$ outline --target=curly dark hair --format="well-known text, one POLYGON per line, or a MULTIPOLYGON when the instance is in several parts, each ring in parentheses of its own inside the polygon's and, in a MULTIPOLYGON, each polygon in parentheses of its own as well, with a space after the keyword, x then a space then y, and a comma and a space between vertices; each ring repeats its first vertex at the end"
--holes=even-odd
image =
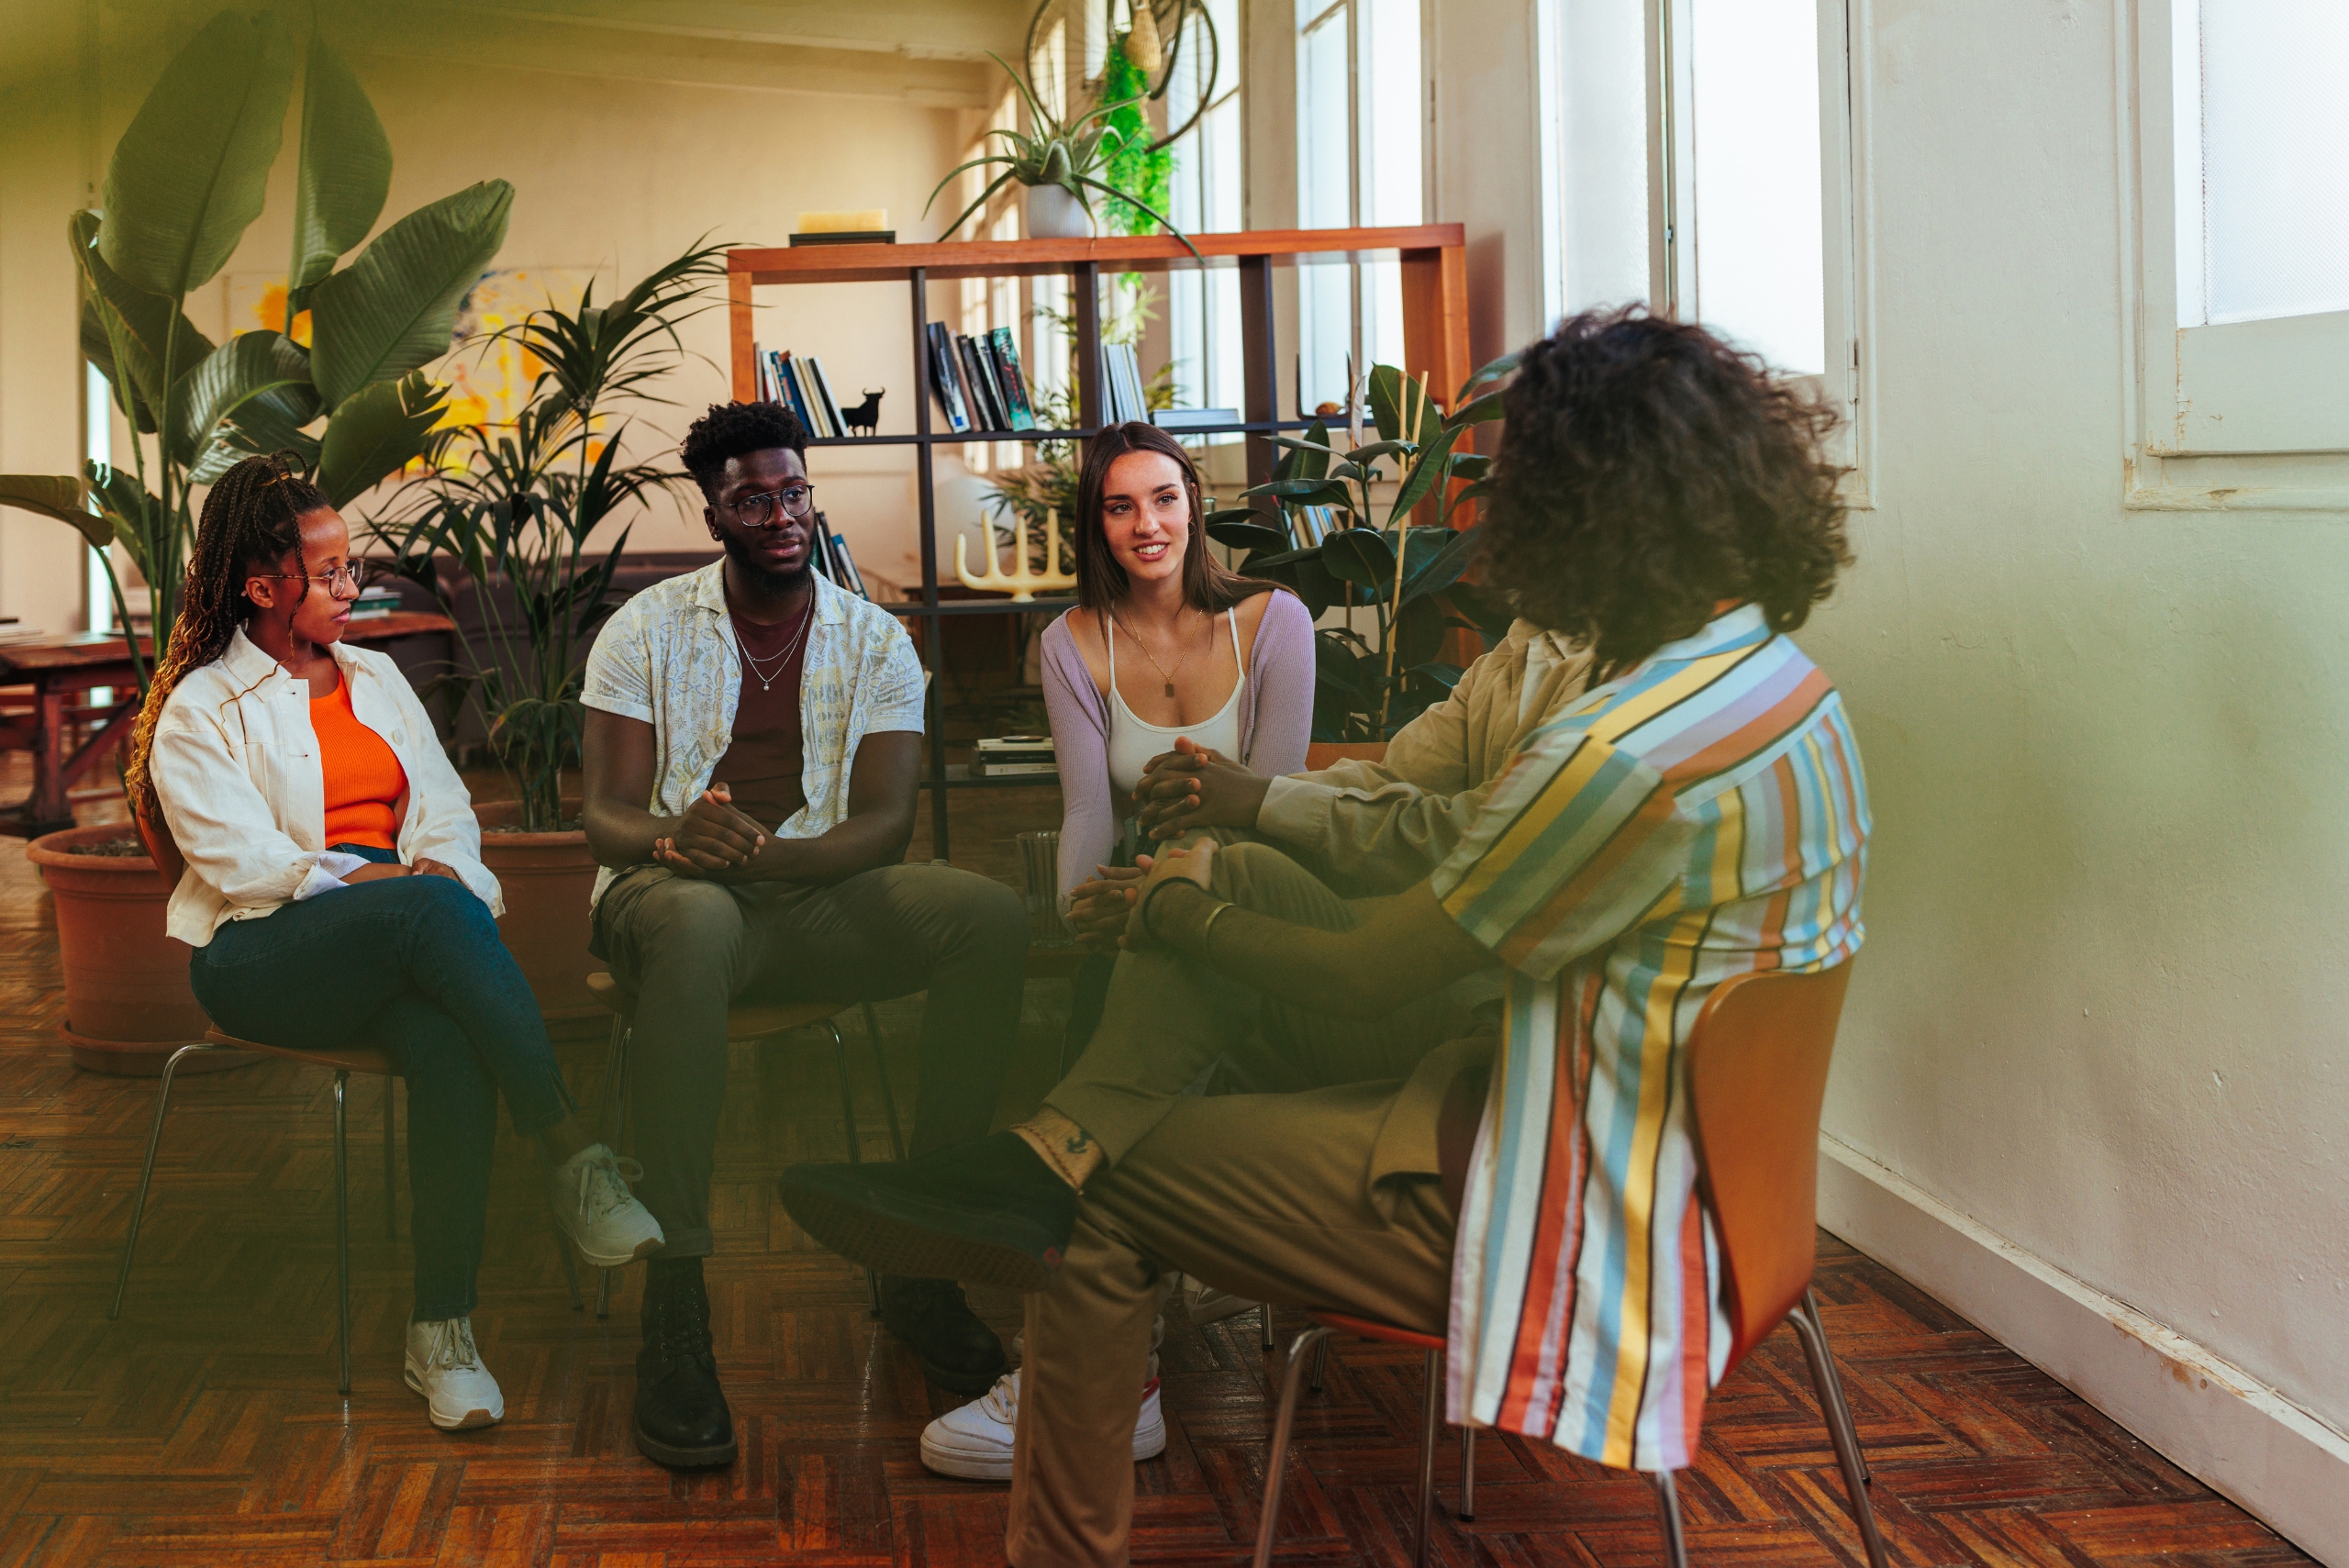
POLYGON ((727 460, 757 451, 785 448, 805 457, 807 433, 796 415, 777 402, 770 400, 713 405, 689 427, 681 449, 681 461, 697 482, 707 499, 713 501, 727 460))
POLYGON ((1822 456, 1821 440, 1836 421, 1832 410, 1769 375, 1763 362, 1695 325, 1657 318, 1636 307, 1575 315, 1526 350, 1503 400, 1506 423, 1493 467, 1482 549, 1483 580, 1506 586, 1520 615, 1594 651, 1594 681, 1618 675, 1664 645, 1698 632, 1725 598, 1757 602, 1774 631, 1798 628, 1852 559, 1844 539, 1839 469, 1822 456))
POLYGON ((183 677, 220 659, 237 629, 250 618, 255 607, 245 595, 245 584, 255 568, 277 565, 300 550, 300 517, 313 511, 332 509, 328 497, 296 467, 293 451, 242 459, 214 482, 206 496, 172 634, 149 683, 125 757, 124 778, 135 809, 153 823, 162 820, 149 767, 157 720, 183 677))

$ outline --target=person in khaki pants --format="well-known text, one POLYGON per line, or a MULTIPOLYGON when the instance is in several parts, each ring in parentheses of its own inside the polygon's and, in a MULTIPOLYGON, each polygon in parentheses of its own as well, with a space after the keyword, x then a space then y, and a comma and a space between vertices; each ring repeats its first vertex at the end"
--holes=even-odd
POLYGON ((1525 618, 1593 654, 1592 689, 1525 736, 1433 874, 1394 896, 1349 906, 1268 846, 1200 844, 1158 856, 1133 902, 1109 1011, 1132 1032, 1095 1045, 1145 1071, 1149 1032, 1171 1059, 1256 1025, 1298 1090, 1168 1102, 1101 1070, 1074 1111, 1063 1093, 1021 1126, 902 1166, 794 1166, 780 1184, 787 1209, 816 1240, 862 1263, 1008 1284, 1029 1292, 1025 1405, 1016 1432, 1008 1557, 1018 1565, 1124 1562, 1133 1485, 1128 1450, 1158 1273, 1168 1268, 1276 1305, 1332 1308, 1449 1338, 1448 1417, 1547 1440, 1594 1462, 1648 1470, 1685 1467, 1696 1447, 1707 1389, 1727 1350, 1717 1246, 1698 1195, 1684 1077, 1687 1038, 1713 987, 1740 973, 1828 969, 1857 952, 1869 814, 1857 746, 1834 686, 1789 639, 1848 560, 1835 471, 1817 444, 1831 418, 1702 328, 1629 312, 1577 316, 1522 355, 1491 481, 1484 580, 1510 584, 1525 618), (1505 994, 1497 1034, 1463 1034, 1448 988, 1489 971, 1505 994))

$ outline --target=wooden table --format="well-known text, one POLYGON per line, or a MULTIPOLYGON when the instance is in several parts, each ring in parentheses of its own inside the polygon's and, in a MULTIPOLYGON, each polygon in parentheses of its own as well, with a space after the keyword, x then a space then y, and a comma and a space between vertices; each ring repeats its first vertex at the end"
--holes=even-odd
MULTIPOLYGON (((0 719, 0 751, 23 750, 34 754, 34 783, 28 798, 0 810, 0 835, 32 837, 74 826, 68 789, 123 738, 139 710, 126 698, 138 683, 125 639, 117 634, 81 633, 41 643, 0 647, 0 688, 31 689, 33 706, 30 715, 0 719), (125 694, 94 734, 68 754, 70 698, 103 687, 125 694)), ((342 640, 372 647, 413 636, 452 633, 454 624, 439 614, 399 612, 350 622, 342 640)), ((140 638, 140 650, 152 661, 151 639, 140 638)))

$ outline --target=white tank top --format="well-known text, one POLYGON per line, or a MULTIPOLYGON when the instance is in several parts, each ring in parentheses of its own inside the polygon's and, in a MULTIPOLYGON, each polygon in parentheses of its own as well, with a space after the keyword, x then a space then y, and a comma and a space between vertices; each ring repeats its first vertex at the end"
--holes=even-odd
POLYGON ((1240 673, 1229 699, 1213 717, 1192 726, 1162 727, 1143 721, 1133 714, 1118 690, 1115 662, 1116 634, 1114 626, 1108 639, 1109 675, 1109 721, 1107 767, 1113 787, 1120 796, 1130 796, 1151 759, 1174 750, 1176 739, 1187 735, 1196 745, 1211 750, 1234 762, 1241 760, 1241 696, 1248 679, 1237 630, 1236 611, 1228 611, 1234 654, 1240 673))

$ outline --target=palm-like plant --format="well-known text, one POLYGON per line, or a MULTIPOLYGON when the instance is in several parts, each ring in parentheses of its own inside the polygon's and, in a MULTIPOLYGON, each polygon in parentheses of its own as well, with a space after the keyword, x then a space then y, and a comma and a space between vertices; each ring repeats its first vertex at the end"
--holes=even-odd
POLYGON ((1456 448, 1474 425, 1500 417, 1499 383, 1516 368, 1513 353, 1485 365, 1464 386, 1450 416, 1437 411, 1422 388, 1391 366, 1376 366, 1369 379, 1369 402, 1379 439, 1338 452, 1326 426, 1316 424, 1302 438, 1276 438, 1287 450, 1272 481, 1243 493, 1271 502, 1275 509, 1230 508, 1208 515, 1209 537, 1246 554, 1245 574, 1281 583, 1298 595, 1317 618, 1334 606, 1348 608, 1348 625, 1317 631, 1316 740, 1384 740, 1452 689, 1462 671, 1439 658, 1445 631, 1461 627, 1493 640, 1505 630, 1510 617, 1497 598, 1461 580, 1476 549, 1476 528, 1451 527, 1457 509, 1479 497, 1491 459, 1456 448), (1298 511, 1327 506, 1348 520, 1317 543, 1299 547, 1298 511), (1383 525, 1376 522, 1372 486, 1387 481, 1383 464, 1394 462, 1397 488, 1383 525), (1438 508, 1438 526, 1410 526, 1410 513, 1429 501, 1438 508), (1372 637, 1353 628, 1352 610, 1372 611, 1372 637))
POLYGON ((723 247, 696 244, 607 306, 596 306, 591 283, 574 311, 548 307, 501 331, 545 365, 511 424, 448 430, 436 437, 430 472, 406 484, 370 529, 392 552, 395 572, 429 590, 455 619, 459 596, 471 596, 484 646, 465 648, 463 664, 431 684, 477 706, 493 754, 516 787, 527 830, 550 831, 562 828, 562 773, 579 759, 584 663, 629 535, 625 528, 598 559, 586 554, 589 536, 606 521, 685 477, 654 463, 618 462, 627 422, 612 424, 604 411, 618 402, 662 402, 651 386, 684 359, 677 326, 707 306, 710 284, 724 273, 723 247), (443 577, 436 563, 444 555, 460 569, 455 582, 443 577))
MULTIPOLYGON (((100 553, 121 619, 129 619, 106 550, 119 544, 150 586, 152 642, 161 650, 172 633, 194 521, 193 494, 247 454, 289 448, 302 455, 332 501, 341 506, 423 452, 444 396, 422 368, 446 352, 460 303, 503 243, 513 189, 502 180, 482 183, 415 211, 385 229, 346 268, 336 263, 374 227, 388 190, 393 156, 378 117, 348 66, 316 30, 308 44, 295 180, 295 240, 288 273, 287 324, 306 308, 313 325, 306 348, 281 330, 247 331, 216 346, 184 317, 184 300, 219 272, 262 207, 295 81, 294 46, 275 15, 221 12, 168 65, 112 154, 100 213, 72 214, 67 237, 84 286, 80 341, 132 430, 129 469, 90 463, 80 475, 0 475, 0 501, 72 524, 100 553)), ((129 651, 142 690, 148 665, 134 638, 129 651)))
POLYGON ((1003 148, 960 163, 939 183, 924 208, 925 217, 937 198, 960 174, 975 168, 1000 168, 980 193, 941 234, 943 239, 982 209, 1002 186, 1014 182, 1026 186, 1057 185, 1064 190, 1091 214, 1093 193, 1132 206, 1180 239, 1197 259, 1204 260, 1190 240, 1171 220, 1135 194, 1119 188, 1105 178, 1108 163, 1127 139, 1127 133, 1110 124, 1110 117, 1131 100, 1103 101, 1065 122, 1047 110, 1021 74, 990 51, 989 55, 1009 76, 1030 111, 1032 133, 996 126, 986 134, 1004 139, 1003 148))

